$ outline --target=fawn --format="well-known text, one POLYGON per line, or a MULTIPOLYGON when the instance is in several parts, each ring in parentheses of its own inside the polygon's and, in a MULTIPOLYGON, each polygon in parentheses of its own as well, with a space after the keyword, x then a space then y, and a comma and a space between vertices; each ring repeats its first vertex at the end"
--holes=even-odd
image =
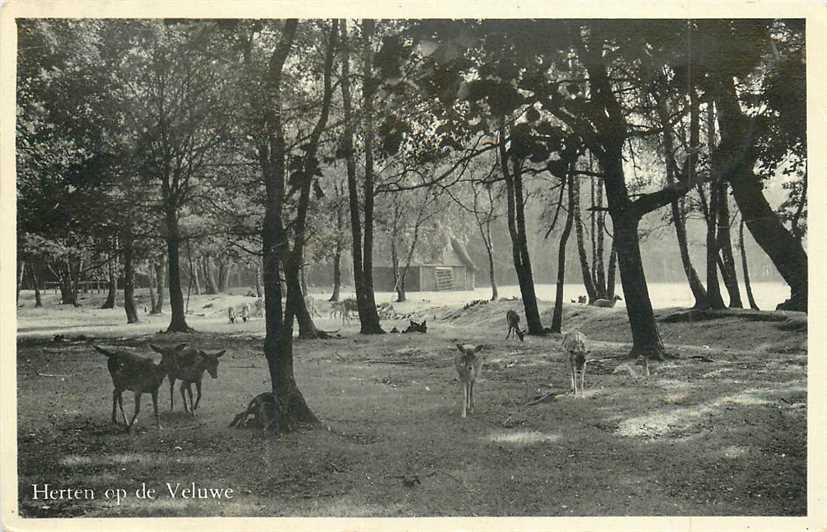
POLYGON ((586 356, 589 351, 587 347, 587 337, 581 332, 577 330, 565 333, 562 340, 562 345, 568 354, 568 358, 569 374, 571 382, 571 389, 577 398, 578 378, 579 373, 579 381, 580 395, 583 396, 584 383, 586 371, 586 356))
POLYGON ((162 361, 156 365, 151 359, 138 356, 131 353, 120 351, 112 351, 93 345, 94 349, 108 357, 107 365, 113 382, 112 417, 112 422, 118 424, 116 413, 116 406, 119 407, 125 425, 130 433, 140 411, 140 400, 143 393, 151 393, 157 430, 161 429, 157 403, 158 399, 158 390, 165 376, 175 366, 175 359, 162 353, 162 361), (122 393, 126 390, 134 391, 134 414, 131 421, 127 422, 123 407, 122 393))
POLYGON ((520 318, 518 314, 514 310, 509 310, 506 315, 507 322, 508 328, 506 339, 508 339, 513 331, 522 343, 524 340, 524 336, 525 332, 520 329, 519 324, 520 318))
POLYGON ((473 394, 474 384, 480 372, 482 363, 482 359, 477 353, 482 350, 482 345, 475 346, 471 345, 455 344, 460 353, 456 355, 454 360, 459 379, 463 387, 463 400, 461 412, 461 418, 466 418, 466 408, 469 413, 473 413, 474 405, 473 394))
POLYGON ((219 358, 226 352, 223 350, 214 354, 192 348, 188 348, 186 344, 181 344, 173 348, 163 348, 150 344, 151 349, 176 362, 171 365, 166 375, 169 381, 170 389, 170 411, 174 409, 174 386, 176 379, 181 381, 179 388, 186 412, 194 416, 202 395, 201 387, 204 370, 208 372, 213 379, 217 378, 218 372, 219 358), (197 396, 193 404, 192 383, 196 385, 197 396), (189 397, 189 405, 185 391, 189 397))
POLYGON ((252 425, 269 430, 272 426, 273 420, 273 409, 274 405, 272 392, 264 392, 253 398, 247 406, 246 410, 235 416, 229 427, 244 427, 252 425))

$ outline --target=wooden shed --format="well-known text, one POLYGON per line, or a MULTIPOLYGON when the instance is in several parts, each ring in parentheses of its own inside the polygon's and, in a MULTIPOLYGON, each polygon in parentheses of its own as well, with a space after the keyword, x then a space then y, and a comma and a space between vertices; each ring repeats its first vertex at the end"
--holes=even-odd
MULTIPOLYGON (((411 264, 407 272, 405 286, 407 291, 475 290, 475 279, 476 267, 467 252, 463 244, 451 236, 449 245, 445 246, 437 260, 425 261, 415 259, 411 264)), ((374 290, 379 291, 395 291, 393 271, 392 265, 386 262, 380 262, 373 267, 374 290)))

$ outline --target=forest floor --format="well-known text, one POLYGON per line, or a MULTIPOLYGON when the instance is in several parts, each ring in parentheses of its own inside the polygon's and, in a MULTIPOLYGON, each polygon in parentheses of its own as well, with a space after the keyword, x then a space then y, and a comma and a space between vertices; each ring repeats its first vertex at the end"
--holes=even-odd
MULTIPOLYGON (((580 328, 593 342, 584 398, 568 395, 567 368, 557 337, 504 340, 506 309, 522 310, 520 301, 440 305, 419 299, 394 306, 398 312, 428 320, 428 334, 358 335, 358 320, 338 331, 342 338, 295 342, 295 371, 298 384, 322 424, 275 439, 259 430, 227 428, 252 397, 270 388, 263 352, 264 319, 230 325, 226 318, 226 306, 252 300, 243 296, 197 296, 190 302, 192 334, 159 335, 169 317, 141 314, 142 324, 126 325, 123 309, 97 310, 99 296, 89 296, 79 309, 54 305, 34 310, 28 293, 18 314, 17 392, 20 513, 26 516, 400 516, 805 515, 807 511, 807 316, 766 312, 771 322, 746 312, 698 322, 660 322, 661 335, 673 359, 653 364, 647 379, 627 356, 630 338, 625 310, 565 305, 564 329, 580 328), (226 349, 217 381, 205 376, 203 397, 196 418, 184 413, 179 395, 173 412, 169 412, 168 384, 160 387, 161 431, 155 431, 150 398, 145 395, 134 435, 110 424, 111 384, 104 357, 73 337, 83 334, 101 345, 127 349, 158 359, 147 343, 170 345, 187 342, 206 350, 226 349), (484 367, 477 390, 477 411, 460 419, 461 389, 452 363, 457 343, 484 344, 484 367), (172 498, 165 484, 191 486, 233 489, 232 500, 172 498), (94 489, 94 500, 33 500, 33 484, 55 488, 94 489), (139 499, 134 492, 143 484, 158 491, 155 499, 139 499), (107 500, 103 494, 109 489, 124 489, 125 498, 107 500), (534 405, 526 404, 546 392, 562 392, 534 405), (52 341, 58 332, 66 341, 52 341)), ((331 330, 340 325, 327 317, 328 303, 321 303, 320 328, 331 330)), ((407 319, 383 321, 386 330, 407 325, 407 319)), ((544 324, 550 323, 551 304, 541 303, 544 324)), ((126 392, 125 412, 132 414, 132 394, 126 392)), ((658 311, 660 319, 673 314, 676 309, 658 311)))

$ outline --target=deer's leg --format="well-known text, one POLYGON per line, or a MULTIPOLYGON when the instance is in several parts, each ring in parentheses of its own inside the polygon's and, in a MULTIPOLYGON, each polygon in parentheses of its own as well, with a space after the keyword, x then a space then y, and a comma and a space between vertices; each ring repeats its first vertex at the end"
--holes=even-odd
POLYGON ((139 414, 140 410, 140 406, 141 392, 136 391, 134 394, 134 400, 135 404, 134 409, 134 414, 132 419, 128 425, 128 431, 131 432, 134 424, 139 414))
POLYGON ((473 394, 475 381, 470 381, 468 387, 469 385, 469 413, 473 413, 474 411, 474 396, 473 394))
POLYGON ((192 408, 192 411, 194 415, 197 408, 202 394, 201 387, 201 381, 196 381, 195 383, 196 387, 197 395, 195 403, 192 408))
POLYGON ((122 390, 118 390, 117 398, 118 400, 118 404, 124 424, 124 426, 128 424, 126 416, 124 411, 123 404, 123 392, 122 390))
POLYGON ((505 338, 506 340, 510 337, 511 331, 512 330, 510 326, 507 331, 507 334, 505 338))
POLYGON ((112 423, 117 424, 118 424, 116 414, 118 394, 118 390, 117 389, 113 389, 112 402, 112 412, 111 419, 112 423))
POLYGON ((175 377, 174 377, 170 375, 168 378, 169 379, 170 395, 170 411, 173 411, 174 405, 174 391, 175 377))
POLYGON ((151 395, 153 406, 154 414, 156 422, 156 427, 160 432, 161 428, 158 408, 158 388, 152 391, 151 395))
POLYGON ((185 393, 185 381, 181 381, 180 385, 179 386, 179 391, 185 408, 185 412, 189 412, 189 407, 185 393))
POLYGON ((186 385, 186 390, 189 401, 189 410, 190 414, 194 415, 194 410, 193 395, 191 385, 193 383, 187 382, 186 385))
POLYGON ((461 417, 464 418, 466 417, 466 413, 468 398, 468 390, 467 383, 464 382, 462 383, 463 387, 463 401, 462 406, 461 417))

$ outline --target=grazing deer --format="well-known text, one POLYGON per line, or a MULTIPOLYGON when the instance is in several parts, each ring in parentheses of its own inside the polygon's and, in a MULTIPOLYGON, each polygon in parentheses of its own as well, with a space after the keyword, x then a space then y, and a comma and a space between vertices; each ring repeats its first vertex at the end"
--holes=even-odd
POLYGON ((577 302, 579 304, 586 304, 588 300, 587 296, 581 295, 579 297, 578 295, 577 302))
POLYGON ((405 333, 419 332, 420 333, 427 333, 427 320, 423 320, 420 324, 412 320, 409 320, 410 323, 408 327, 402 331, 403 335, 405 333))
POLYGON ((185 410, 194 416, 202 395, 202 378, 206 370, 214 380, 218 377, 219 358, 224 354, 224 350, 214 354, 192 348, 188 348, 187 344, 181 344, 173 348, 163 348, 150 344, 153 350, 174 361, 166 375, 169 381, 170 389, 170 410, 174 409, 174 386, 176 380, 181 380, 179 390, 184 404, 185 410), (194 404, 191 384, 195 383, 197 395, 194 404), (185 391, 189 398, 189 405, 185 391))
POLYGON ((578 373, 579 375, 579 381, 580 395, 583 395, 587 361, 586 356, 589 352, 587 345, 588 338, 580 331, 574 330, 564 334, 562 341, 562 345, 568 355, 568 360, 569 372, 571 383, 571 388, 576 398, 577 396, 578 373))
POLYGON ((238 427, 255 426, 269 430, 273 422, 273 397, 272 392, 266 392, 258 395, 252 399, 244 411, 235 416, 229 427, 238 427))
POLYGON ((615 295, 611 300, 605 299, 597 299, 590 304, 593 306, 606 308, 610 308, 614 307, 616 302, 623 299, 619 295, 615 295))
POLYGON ((519 326, 520 318, 518 313, 512 310, 508 310, 506 315, 508 328, 506 339, 509 338, 513 331, 522 343, 524 340, 524 331, 521 330, 519 326))
POLYGON ((466 408, 469 413, 473 413, 474 405, 473 392, 474 388, 474 384, 480 372, 482 363, 482 359, 477 353, 482 350, 482 345, 475 346, 471 345, 456 344, 459 354, 456 355, 454 360, 459 379, 463 387, 463 400, 461 412, 461 418, 466 418, 466 408))
POLYGON ((170 370, 174 368, 175 360, 170 356, 162 354, 162 361, 157 364, 150 359, 138 356, 131 353, 120 351, 112 351, 93 345, 94 349, 108 357, 107 366, 113 382, 112 417, 112 422, 118 424, 116 413, 116 407, 120 408, 121 415, 130 434, 140 411, 140 404, 141 396, 145 393, 149 393, 152 398, 157 430, 161 429, 157 403, 158 399, 158 390, 164 378, 170 370), (134 393, 134 413, 131 421, 127 422, 123 407, 122 392, 128 389, 134 393))

